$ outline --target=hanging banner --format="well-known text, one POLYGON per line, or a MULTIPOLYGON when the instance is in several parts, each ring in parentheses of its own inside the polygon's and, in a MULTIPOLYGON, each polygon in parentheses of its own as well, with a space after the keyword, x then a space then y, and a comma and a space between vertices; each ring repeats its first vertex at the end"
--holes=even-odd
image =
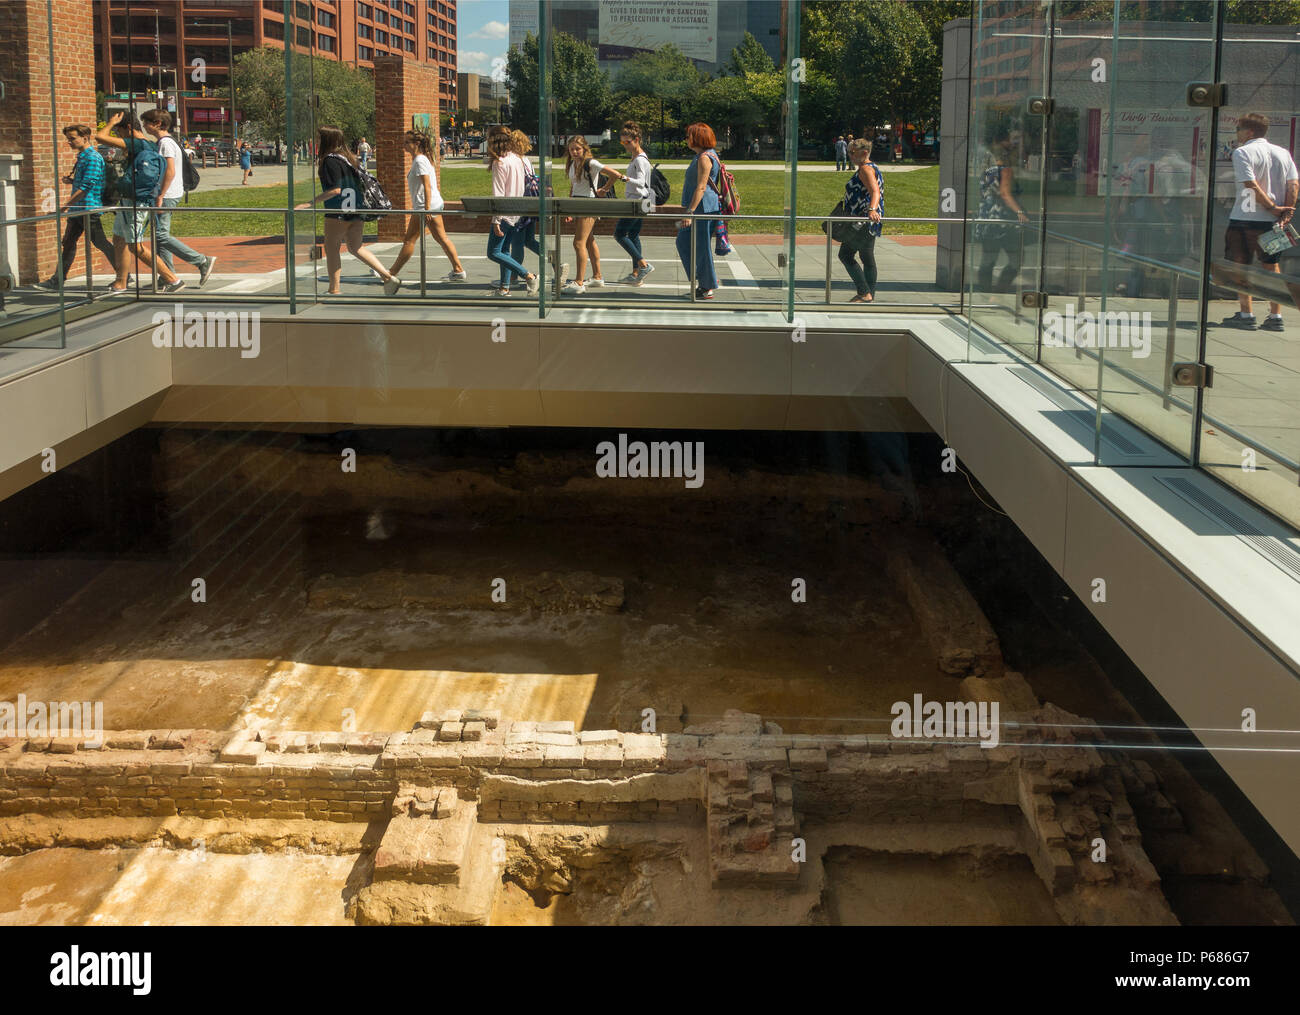
POLYGON ((600 0, 598 33, 599 59, 616 59, 629 57, 640 51, 652 51, 671 43, 691 59, 712 63, 717 61, 718 0, 600 0))

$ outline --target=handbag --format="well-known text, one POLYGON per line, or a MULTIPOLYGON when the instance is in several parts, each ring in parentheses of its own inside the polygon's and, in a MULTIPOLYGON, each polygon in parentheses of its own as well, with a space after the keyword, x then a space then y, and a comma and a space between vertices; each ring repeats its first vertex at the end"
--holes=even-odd
MULTIPOLYGON (((833 222, 823 221, 820 226, 825 234, 829 227, 830 235, 833 241, 841 243, 851 242, 860 235, 861 226, 850 222, 838 221, 833 222)), ((830 213, 829 218, 843 217, 847 215, 844 201, 840 200, 830 213)))

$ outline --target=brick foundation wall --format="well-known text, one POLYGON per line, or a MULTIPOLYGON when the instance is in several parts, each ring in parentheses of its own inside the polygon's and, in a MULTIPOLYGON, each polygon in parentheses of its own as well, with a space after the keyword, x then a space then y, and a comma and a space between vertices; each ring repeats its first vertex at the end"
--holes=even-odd
MULTIPOLYGON (((438 68, 388 54, 376 56, 374 62, 376 105, 375 119, 376 135, 372 142, 383 154, 378 163, 378 180, 395 207, 408 207, 410 203, 406 177, 412 160, 403 149, 404 133, 412 127, 412 115, 426 113, 430 115, 429 132, 433 141, 434 162, 440 188, 441 180, 437 165, 440 110, 438 68)), ((402 240, 406 223, 403 216, 382 216, 378 223, 380 241, 402 240)))
MULTIPOLYGON (((5 0, 0 6, 0 77, 6 89, 5 116, 0 119, 0 153, 22 155, 17 190, 17 213, 20 218, 47 213, 66 197, 69 189, 58 178, 70 172, 75 158, 60 132, 64 125, 80 122, 96 127, 93 4, 60 1, 52 4, 52 26, 47 20, 46 0, 5 0), (51 33, 53 37, 54 71, 51 78, 50 47, 51 33), (53 109, 51 105, 51 80, 53 84, 53 109)), ((52 221, 19 227, 19 283, 25 284, 50 276, 56 267, 60 235, 58 222, 52 221)))

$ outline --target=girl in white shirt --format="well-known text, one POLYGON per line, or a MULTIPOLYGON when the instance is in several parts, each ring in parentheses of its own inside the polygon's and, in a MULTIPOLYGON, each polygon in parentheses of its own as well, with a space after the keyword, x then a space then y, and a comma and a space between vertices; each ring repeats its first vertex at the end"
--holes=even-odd
MULTIPOLYGON (((390 270, 394 279, 413 254, 423 226, 426 222, 431 234, 452 264, 452 271, 440 281, 463 282, 467 280, 467 275, 459 259, 455 246, 447 235, 440 212, 444 203, 438 188, 432 157, 432 139, 423 131, 410 130, 405 133, 403 148, 413 159, 408 175, 408 186, 413 214, 409 216, 403 244, 390 270)), ((386 291, 396 292, 397 284, 386 283, 386 291)))
MULTIPOLYGON (((641 147, 641 132, 638 124, 632 121, 626 121, 620 131, 620 141, 631 159, 625 177, 626 182, 625 198, 642 201, 642 211, 648 214, 654 211, 654 199, 650 184, 651 165, 648 157, 641 147)), ((613 237, 632 259, 632 272, 620 282, 639 287, 654 267, 643 256, 640 233, 645 221, 644 217, 618 219, 613 237)))
MULTIPOLYGON (((626 181, 627 177, 618 171, 604 166, 594 159, 593 154, 585 139, 580 135, 573 135, 567 143, 566 173, 570 179, 570 197, 594 197, 607 188, 601 176, 626 181)), ((582 294, 588 284, 595 288, 605 285, 602 276, 598 249, 593 232, 596 217, 579 217, 575 226, 573 242, 577 260, 576 278, 563 288, 565 292, 582 294), (589 283, 583 282, 589 257, 591 261, 593 276, 589 283)), ((565 217, 565 223, 573 222, 573 217, 565 217)))

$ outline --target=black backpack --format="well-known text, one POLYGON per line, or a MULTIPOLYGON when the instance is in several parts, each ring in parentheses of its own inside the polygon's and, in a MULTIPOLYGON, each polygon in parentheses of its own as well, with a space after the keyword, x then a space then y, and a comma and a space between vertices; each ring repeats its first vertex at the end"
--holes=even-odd
POLYGON ((200 175, 193 165, 184 147, 180 145, 181 151, 181 161, 182 179, 184 191, 188 193, 196 189, 200 182, 200 175))
MULTIPOLYGON (((381 210, 390 210, 393 205, 376 178, 358 165, 354 168, 345 157, 332 152, 330 157, 338 158, 345 163, 348 171, 357 180, 360 199, 360 206, 357 211, 368 209, 381 210)), ((377 221, 381 215, 366 215, 361 216, 364 221, 377 221)))
POLYGON ((657 164, 651 169, 650 180, 650 186, 657 205, 663 205, 667 203, 671 194, 671 188, 668 180, 665 175, 661 172, 657 164))

